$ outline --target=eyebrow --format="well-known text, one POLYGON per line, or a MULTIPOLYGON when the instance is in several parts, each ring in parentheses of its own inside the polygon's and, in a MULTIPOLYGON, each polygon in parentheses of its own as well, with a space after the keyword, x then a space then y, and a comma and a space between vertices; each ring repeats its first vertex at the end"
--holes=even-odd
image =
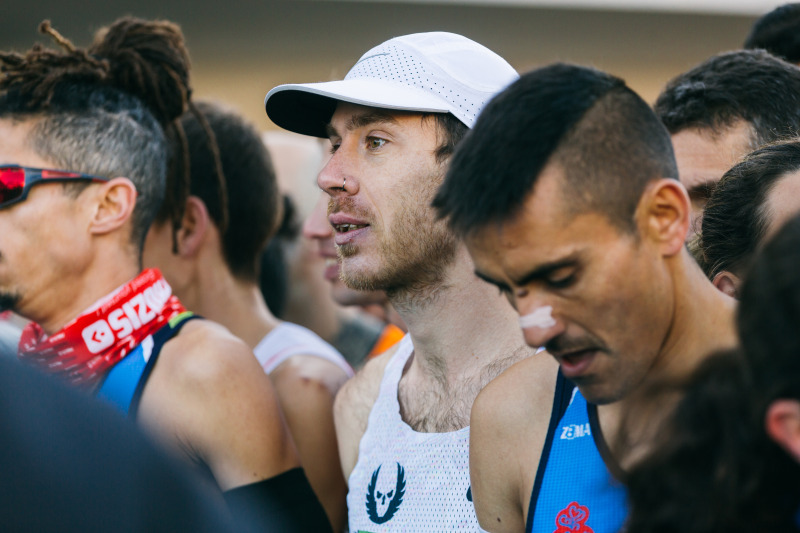
MULTIPOLYGON (((345 125, 345 130, 350 131, 370 125, 383 124, 388 124, 397 125, 398 123, 395 117, 388 113, 376 110, 355 114, 351 116, 345 125)), ((337 136, 338 132, 330 122, 324 126, 329 137, 337 136)))
POLYGON ((695 185, 690 188, 687 188, 687 192, 690 196, 690 197, 699 195, 710 196, 718 186, 719 179, 711 178, 707 178, 707 179, 695 185))
MULTIPOLYGON (((575 266, 578 262, 577 252, 568 257, 541 265, 523 275, 516 280, 512 280, 515 286, 521 287, 538 280, 545 279, 553 272, 563 268, 575 266)), ((508 288, 506 284, 495 280, 475 269, 475 275, 484 281, 491 284, 504 289, 508 288)))

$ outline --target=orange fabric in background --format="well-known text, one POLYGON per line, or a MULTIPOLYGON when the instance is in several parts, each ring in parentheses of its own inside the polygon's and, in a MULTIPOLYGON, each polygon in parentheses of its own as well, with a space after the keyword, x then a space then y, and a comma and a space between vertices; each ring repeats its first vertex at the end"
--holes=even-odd
POLYGON ((371 359, 383 353, 393 346, 402 339, 405 334, 400 328, 390 323, 385 326, 378 340, 366 358, 371 359))

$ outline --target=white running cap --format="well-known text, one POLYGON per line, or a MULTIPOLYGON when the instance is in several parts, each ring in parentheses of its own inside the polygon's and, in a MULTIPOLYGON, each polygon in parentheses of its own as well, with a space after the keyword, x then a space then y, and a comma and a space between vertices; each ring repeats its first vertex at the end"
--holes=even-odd
POLYGON ((356 63, 343 80, 319 83, 280 85, 270 90, 265 99, 266 112, 271 120, 280 127, 297 133, 326 138, 326 127, 339 101, 372 107, 420 112, 449 113, 471 128, 484 105, 495 95, 519 77, 516 71, 501 57, 482 45, 460 35, 444 32, 432 32, 407 35, 391 39, 371 49, 356 63))

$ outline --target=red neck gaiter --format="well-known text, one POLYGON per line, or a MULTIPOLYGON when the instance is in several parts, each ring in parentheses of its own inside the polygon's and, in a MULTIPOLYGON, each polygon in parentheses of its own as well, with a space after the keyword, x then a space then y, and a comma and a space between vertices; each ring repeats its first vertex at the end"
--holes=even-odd
POLYGON ((148 336, 156 331, 172 318, 185 310, 159 271, 155 269, 147 269, 109 296, 101 300, 54 335, 48 337, 37 323, 31 322, 23 330, 19 345, 19 358, 47 372, 56 375, 71 384, 87 388, 96 384, 108 370, 121 360, 148 336))

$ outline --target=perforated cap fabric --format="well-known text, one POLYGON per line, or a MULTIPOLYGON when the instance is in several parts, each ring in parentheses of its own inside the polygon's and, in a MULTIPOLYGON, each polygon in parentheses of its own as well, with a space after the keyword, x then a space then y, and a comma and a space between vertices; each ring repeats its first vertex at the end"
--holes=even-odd
POLYGON ((265 98, 266 113, 277 126, 299 133, 319 137, 328 137, 325 129, 339 101, 380 108, 423 112, 450 113, 471 128, 484 105, 496 94, 518 78, 518 74, 504 59, 487 48, 463 36, 444 32, 429 32, 396 37, 373 48, 363 55, 348 73, 344 80, 319 83, 281 85, 272 89, 265 98))

